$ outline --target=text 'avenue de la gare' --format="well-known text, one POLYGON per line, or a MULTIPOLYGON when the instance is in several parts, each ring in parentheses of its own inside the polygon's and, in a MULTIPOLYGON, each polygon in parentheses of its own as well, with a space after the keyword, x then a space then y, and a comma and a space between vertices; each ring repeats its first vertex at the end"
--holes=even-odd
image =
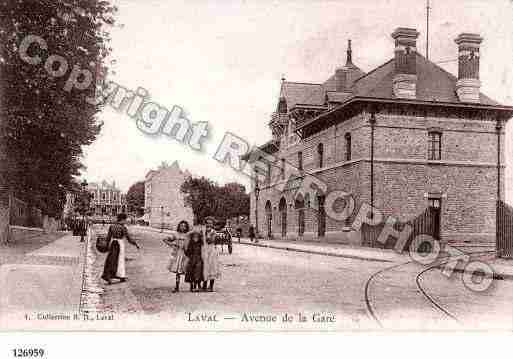
POLYGON ((336 323, 336 314, 324 312, 304 313, 301 312, 293 314, 289 313, 275 314, 266 314, 245 312, 238 316, 234 316, 230 317, 222 316, 217 313, 200 313, 186 312, 186 318, 188 322, 219 322, 225 320, 240 320, 240 322, 255 323, 286 323, 299 322, 303 323, 307 322, 320 323, 336 323))

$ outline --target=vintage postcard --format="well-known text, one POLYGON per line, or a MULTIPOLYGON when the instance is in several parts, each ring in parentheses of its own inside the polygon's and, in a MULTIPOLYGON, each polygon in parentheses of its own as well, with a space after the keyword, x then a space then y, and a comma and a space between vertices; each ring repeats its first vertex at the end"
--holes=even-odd
MULTIPOLYGON (((0 331, 151 331, 225 332, 438 331, 513 330, 513 154, 509 121, 513 116, 513 2, 506 0, 231 1, 119 0, 0 0, 0 331)), ((16 357, 39 356, 21 350, 16 357)))

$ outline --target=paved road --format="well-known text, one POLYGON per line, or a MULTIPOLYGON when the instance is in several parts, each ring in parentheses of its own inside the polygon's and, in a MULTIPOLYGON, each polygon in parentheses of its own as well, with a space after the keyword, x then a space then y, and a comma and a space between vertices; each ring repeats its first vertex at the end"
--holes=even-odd
POLYGON ((175 326, 179 329, 210 329, 221 325, 189 322, 186 312, 199 313, 218 313, 218 319, 223 317, 222 328, 269 328, 265 323, 254 324, 242 322, 244 313, 261 314, 276 314, 291 313, 297 317, 301 310, 308 318, 308 323, 295 323, 282 327, 275 324, 270 325, 275 329, 292 329, 315 328, 319 329, 362 328, 375 327, 366 314, 365 304, 361 289, 370 274, 390 264, 299 253, 235 244, 233 256, 222 252, 220 256, 223 267, 222 279, 216 284, 215 293, 190 293, 187 286, 182 285, 182 291, 177 294, 171 293, 174 286, 174 276, 165 269, 169 256, 169 248, 160 240, 162 236, 156 233, 136 230, 136 236, 141 244, 141 252, 129 246, 127 264, 128 283, 105 286, 104 300, 106 309, 118 312, 144 313, 145 323, 149 324, 151 320, 165 317, 169 320, 151 324, 156 329, 163 329, 175 326), (317 312, 336 316, 336 323, 313 324, 311 316, 317 312))
MULTIPOLYGON (((379 324, 368 315, 368 308, 364 293, 369 278, 375 273, 392 265, 387 263, 332 257, 235 244, 233 256, 226 253, 220 255, 223 266, 223 277, 216 285, 216 293, 190 293, 187 286, 182 285, 182 292, 173 294, 174 275, 166 271, 169 249, 161 240, 162 235, 137 229, 131 229, 142 246, 141 252, 129 247, 127 262, 128 283, 106 286, 103 298, 105 310, 128 314, 133 320, 130 329, 285 329, 290 330, 313 329, 329 330, 340 329, 380 329, 379 324), (208 314, 203 318, 207 320, 215 313, 217 322, 199 322, 189 321, 203 313, 208 314), (282 324, 280 318, 285 313, 290 313, 294 318, 294 322, 282 324), (250 320, 272 320, 272 315, 278 316, 278 323, 254 322, 250 320), (313 322, 314 313, 320 313, 317 319, 324 317, 328 322, 313 322), (298 322, 299 311, 307 318, 306 322, 298 322), (249 314, 261 315, 266 317, 248 318, 249 314), (334 322, 329 321, 331 316, 336 318, 334 322)), ((512 281, 499 281, 492 292, 479 295, 468 291, 457 278, 447 279, 437 270, 431 271, 422 276, 422 287, 461 320, 456 322, 436 309, 419 290, 415 278, 425 267, 418 265, 407 265, 382 273, 368 286, 370 303, 385 329, 482 329, 486 328, 511 329, 511 307, 512 281), (479 317, 489 320, 483 324, 479 317)), ((101 266, 103 255, 98 261, 101 266)))

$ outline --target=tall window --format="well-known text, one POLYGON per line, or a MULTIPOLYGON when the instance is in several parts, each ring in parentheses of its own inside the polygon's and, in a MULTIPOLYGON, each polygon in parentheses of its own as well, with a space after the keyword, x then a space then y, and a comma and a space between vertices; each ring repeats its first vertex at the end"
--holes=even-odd
POLYGON ((301 172, 303 169, 303 154, 300 150, 300 152, 298 152, 298 168, 301 172))
POLYGON ((285 160, 283 157, 281 160, 281 179, 285 179, 285 160))
POLYGON ((319 143, 317 148, 318 156, 318 163, 320 168, 322 168, 324 165, 324 151, 323 144, 321 143, 319 143))
POLYGON ((267 181, 270 186, 271 180, 271 175, 272 177, 271 168, 271 164, 269 161, 267 164, 267 181))
POLYGON ((442 199, 438 198, 429 197, 428 200, 429 207, 436 209, 440 209, 441 207, 441 200, 442 199))
POLYGON ((346 147, 346 161, 350 161, 351 159, 352 153, 351 155, 352 150, 351 143, 351 135, 350 133, 346 133, 345 135, 346 147))
POLYGON ((442 135, 440 132, 432 131, 434 132, 429 132, 428 155, 428 160, 441 160, 441 139, 442 135))

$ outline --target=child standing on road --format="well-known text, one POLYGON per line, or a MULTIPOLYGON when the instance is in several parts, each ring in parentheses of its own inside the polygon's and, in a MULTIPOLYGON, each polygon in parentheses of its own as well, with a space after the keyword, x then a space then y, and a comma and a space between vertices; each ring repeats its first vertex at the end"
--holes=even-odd
POLYGON ((255 233, 255 229, 253 225, 250 225, 248 233, 249 237, 251 242, 254 242, 256 237, 255 233))
POLYGON ((217 250, 215 246, 215 240, 216 232, 213 227, 214 224, 213 221, 207 221, 202 250, 203 268, 203 275, 204 279, 203 286, 203 291, 207 291, 213 292, 214 288, 214 284, 215 280, 220 278, 221 274, 220 267, 217 250), (207 287, 207 281, 208 283, 208 290, 207 287))
POLYGON ((185 250, 187 247, 188 241, 188 237, 187 235, 190 229, 188 222, 183 220, 177 225, 177 234, 172 237, 164 239, 165 243, 172 247, 172 252, 170 262, 168 267, 169 271, 176 274, 176 284, 173 293, 179 292, 179 287, 181 274, 185 274, 187 263, 187 257, 185 254, 185 250))
POLYGON ((200 231, 193 231, 189 233, 189 241, 186 248, 185 253, 188 258, 188 261, 185 276, 185 281, 190 283, 190 291, 192 292, 201 290, 200 289, 201 282, 204 280, 203 273, 203 263, 202 256, 203 236, 200 231))

